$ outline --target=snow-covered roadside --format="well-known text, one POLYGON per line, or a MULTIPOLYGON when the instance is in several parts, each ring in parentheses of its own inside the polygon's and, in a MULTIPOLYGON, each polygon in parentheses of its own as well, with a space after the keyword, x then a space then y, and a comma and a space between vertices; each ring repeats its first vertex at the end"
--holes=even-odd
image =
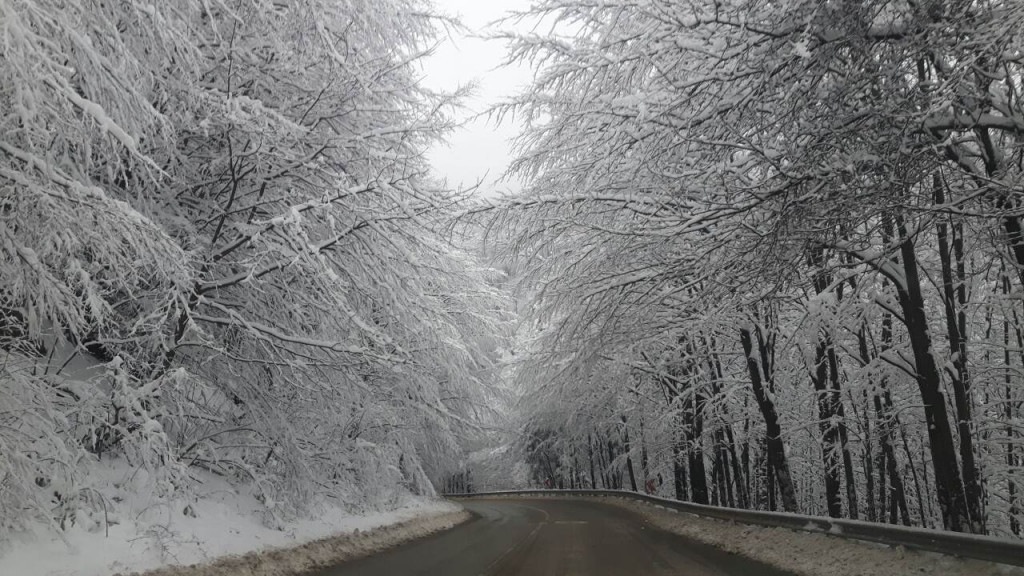
POLYGON ((794 531, 790 529, 747 526, 714 519, 699 517, 640 502, 615 498, 603 498, 602 501, 638 511, 655 526, 779 568, 801 576, 905 576, 909 574, 952 576, 1024 576, 1024 568, 876 544, 815 533, 794 531))
POLYGON ((408 497, 390 504, 396 509, 384 512, 353 513, 339 507, 321 506, 311 518, 285 522, 270 515, 266 506, 250 494, 237 491, 224 481, 207 475, 200 496, 190 503, 156 504, 144 488, 153 481, 142 471, 135 471, 103 496, 112 504, 108 511, 90 515, 80 514, 63 531, 40 528, 31 533, 22 533, 7 542, 0 542, 0 576, 106 576, 158 569, 160 575, 233 574, 232 566, 245 566, 244 574, 283 575, 365 554, 449 527, 468 518, 468 514, 453 503, 408 497), (181 568, 198 563, 204 564, 194 568, 181 568))
POLYGON ((296 546, 284 548, 267 548, 242 555, 233 555, 220 558, 210 562, 188 566, 170 566, 147 572, 138 576, 296 576, 344 561, 362 557, 437 532, 451 528, 469 519, 471 515, 457 506, 437 503, 432 507, 420 507, 416 516, 398 523, 388 522, 367 531, 358 529, 296 546))

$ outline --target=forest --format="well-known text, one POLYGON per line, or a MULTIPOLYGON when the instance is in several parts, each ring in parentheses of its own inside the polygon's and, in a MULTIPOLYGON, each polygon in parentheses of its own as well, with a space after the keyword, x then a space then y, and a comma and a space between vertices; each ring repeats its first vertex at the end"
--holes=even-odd
POLYGON ((272 526, 314 514, 327 503, 356 513, 397 507, 406 496, 522 486, 640 490, 696 503, 831 516, 981 534, 1020 537, 1024 429, 1024 3, 1014 0, 541 0, 505 21, 533 23, 528 32, 492 32, 509 46, 509 62, 533 65, 533 83, 489 112, 494 120, 522 124, 510 175, 526 182, 521 192, 499 195, 451 186, 433 171, 425 153, 458 127, 457 110, 469 92, 426 89, 418 64, 457 23, 424 0, 114 0, 0 0, 0 540, 31 528, 109 524, 110 511, 127 505, 108 486, 110 469, 144 471, 151 497, 195 515, 197 487, 215 477, 254 494, 272 526))
POLYGON ((495 112, 525 119, 514 171, 529 182, 522 195, 471 210, 493 239, 497 258, 512 270, 521 302, 515 377, 523 393, 516 412, 516 450, 528 465, 529 482, 537 486, 620 488, 722 506, 787 511, 985 534, 1020 536, 1024 369, 1024 211, 1023 3, 1012 1, 711 1, 705 2, 548 0, 517 16, 539 23, 536 34, 510 37, 511 59, 535 64, 535 83, 495 112))
POLYGON ((467 198, 431 176, 422 151, 452 128, 451 110, 460 95, 431 92, 420 86, 416 64, 449 22, 412 1, 167 1, 17 0, 0 2, 0 487, 0 539, 41 524, 62 532, 76 526, 107 527, 126 512, 133 489, 152 491, 148 505, 179 501, 187 515, 203 514, 194 490, 218 477, 245 489, 263 505, 267 524, 279 526, 330 504, 358 513, 397 506, 405 494, 434 495, 433 481, 462 457, 462 444, 483 414, 503 307, 484 269, 461 240, 446 231, 449 214, 467 198), (110 481, 110 471, 127 467, 138 486, 110 481))

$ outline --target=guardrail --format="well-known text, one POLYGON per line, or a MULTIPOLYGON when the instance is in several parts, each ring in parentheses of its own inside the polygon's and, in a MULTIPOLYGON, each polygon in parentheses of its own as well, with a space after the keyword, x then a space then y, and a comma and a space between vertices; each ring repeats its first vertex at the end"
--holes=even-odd
POLYGON ((448 494, 447 498, 462 498, 508 496, 579 496, 628 498, 699 516, 765 527, 780 527, 890 545, 899 545, 916 549, 1024 567, 1024 541, 870 522, 786 513, 737 509, 695 504, 627 491, 607 490, 522 490, 463 494, 448 494))

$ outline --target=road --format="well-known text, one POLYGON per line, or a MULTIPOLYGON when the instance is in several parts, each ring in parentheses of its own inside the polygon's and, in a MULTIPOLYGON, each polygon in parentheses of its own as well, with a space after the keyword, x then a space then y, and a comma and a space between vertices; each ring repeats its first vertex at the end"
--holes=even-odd
POLYGON ((476 515, 473 519, 449 531, 418 540, 377 555, 350 562, 313 573, 317 576, 630 576, 657 575, 694 576, 789 576, 768 567, 655 528, 636 512, 597 501, 565 499, 540 498, 536 499, 472 499, 459 502, 476 515))

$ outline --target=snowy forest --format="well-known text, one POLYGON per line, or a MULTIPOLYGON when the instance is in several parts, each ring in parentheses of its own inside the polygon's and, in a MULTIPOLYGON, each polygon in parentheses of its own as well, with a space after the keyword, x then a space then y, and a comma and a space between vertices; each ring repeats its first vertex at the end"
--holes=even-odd
POLYGON ((626 489, 719 506, 797 512, 983 534, 1020 537, 1024 425, 1024 2, 948 0, 543 0, 497 24, 493 38, 509 45, 509 62, 533 66, 533 84, 489 112, 493 120, 523 125, 509 175, 525 182, 522 191, 500 195, 448 185, 424 154, 458 126, 457 111, 468 91, 426 89, 418 64, 457 23, 424 0, 0 0, 0 539, 41 526, 58 533, 79 525, 103 532, 138 493, 190 516, 204 515, 197 489, 215 479, 253 495, 268 525, 282 525, 333 505, 354 513, 395 508, 410 496, 516 487, 626 489), (529 23, 528 32, 499 31, 512 23, 529 23))
POLYGON ((459 94, 435 94, 419 86, 415 65, 447 23, 412 1, 172 1, 10 0, 0 2, 0 508, 0 538, 40 523, 58 530, 109 523, 121 501, 147 490, 149 503, 180 502, 188 515, 203 514, 201 506, 186 507, 196 483, 215 476, 244 487, 264 506, 268 524, 280 524, 329 502, 354 512, 394 507, 405 494, 434 495, 433 483, 462 458, 463 444, 483 413, 503 306, 487 275, 446 222, 465 199, 431 178, 422 150, 451 128, 450 110, 459 94), (133 483, 113 492, 102 489, 111 469, 134 469, 133 483))
POLYGON ((1024 418, 1024 105, 1024 3, 1017 1, 802 1, 718 0, 702 2, 546 0, 518 17, 536 22, 537 34, 510 36, 512 60, 534 63, 535 84, 495 112, 526 121, 513 170, 529 182, 522 195, 474 210, 517 283, 521 317, 514 376, 523 394, 516 415, 516 451, 528 465, 529 482, 539 486, 621 488, 722 506, 789 511, 969 532, 1020 536, 1024 418))

